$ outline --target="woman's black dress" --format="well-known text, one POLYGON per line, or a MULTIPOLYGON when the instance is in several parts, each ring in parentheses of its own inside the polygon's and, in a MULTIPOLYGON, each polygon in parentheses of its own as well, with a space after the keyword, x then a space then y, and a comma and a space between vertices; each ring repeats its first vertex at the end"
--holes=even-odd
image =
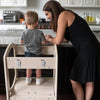
POLYGON ((93 33, 89 27, 86 21, 82 18, 76 14, 75 15, 75 19, 71 26, 66 28, 65 38, 68 40, 70 40, 72 43, 74 48, 75 48, 77 55, 76 59, 75 60, 71 71, 70 78, 71 79, 75 81, 83 83, 88 82, 94 82, 97 77, 100 77, 100 45, 98 41, 93 33))

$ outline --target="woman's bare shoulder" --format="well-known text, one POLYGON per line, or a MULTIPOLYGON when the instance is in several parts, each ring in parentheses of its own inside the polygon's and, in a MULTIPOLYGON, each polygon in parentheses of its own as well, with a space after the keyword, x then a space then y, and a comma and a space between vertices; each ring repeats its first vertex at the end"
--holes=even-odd
POLYGON ((59 17, 63 17, 68 15, 70 13, 67 11, 62 11, 59 16, 59 17))
POLYGON ((69 19, 69 17, 73 17, 74 15, 75 14, 70 11, 64 11, 60 13, 59 18, 64 18, 69 19))
POLYGON ((67 11, 63 11, 59 14, 62 15, 69 15, 74 13, 70 11, 65 10, 67 11))
POLYGON ((67 21, 68 17, 68 12, 66 11, 62 11, 64 12, 61 12, 58 18, 58 22, 59 20, 63 20, 67 21))
POLYGON ((75 14, 73 12, 69 11, 64 11, 60 13, 59 18, 58 20, 62 19, 66 20, 64 21, 67 22, 67 25, 70 26, 74 20, 75 18, 75 14))

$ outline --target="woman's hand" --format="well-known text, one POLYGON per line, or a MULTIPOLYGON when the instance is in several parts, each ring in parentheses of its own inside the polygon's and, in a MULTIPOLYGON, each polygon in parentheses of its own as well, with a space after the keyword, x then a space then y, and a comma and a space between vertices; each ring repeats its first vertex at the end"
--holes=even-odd
POLYGON ((45 35, 45 39, 50 42, 51 42, 53 37, 50 35, 45 35))

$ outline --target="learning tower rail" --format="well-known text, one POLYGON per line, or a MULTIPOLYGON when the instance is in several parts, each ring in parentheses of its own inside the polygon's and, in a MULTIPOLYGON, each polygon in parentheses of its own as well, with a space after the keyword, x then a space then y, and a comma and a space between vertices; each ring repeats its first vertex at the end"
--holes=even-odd
POLYGON ((7 100, 57 100, 57 78, 58 60, 57 49, 56 45, 47 46, 43 46, 43 50, 42 51, 44 55, 52 55, 54 56, 46 57, 19 57, 16 55, 24 55, 24 46, 22 45, 17 45, 13 43, 11 44, 9 44, 5 52, 4 57, 4 66, 5 78, 6 92, 7 100), (25 84, 25 77, 17 77, 17 69, 27 69, 27 67, 31 69, 53 69, 53 77, 45 77, 45 81, 44 83, 40 85, 36 85, 35 82, 32 82, 32 84, 28 85, 25 84), (14 69, 15 71, 15 73, 13 83, 11 87, 10 88, 9 77, 9 69, 14 69), (9 55, 10 51, 13 50, 13 55, 11 58, 9 55))

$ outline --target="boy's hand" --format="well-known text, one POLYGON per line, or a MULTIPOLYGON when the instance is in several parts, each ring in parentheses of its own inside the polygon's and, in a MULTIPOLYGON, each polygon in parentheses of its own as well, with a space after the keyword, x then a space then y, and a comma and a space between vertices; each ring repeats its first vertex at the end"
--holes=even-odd
POLYGON ((23 43, 23 40, 22 40, 19 42, 23 43))
POLYGON ((42 44, 46 44, 47 41, 46 40, 42 42, 42 44))
POLYGON ((45 35, 45 39, 50 42, 52 40, 52 36, 50 35, 45 35))

